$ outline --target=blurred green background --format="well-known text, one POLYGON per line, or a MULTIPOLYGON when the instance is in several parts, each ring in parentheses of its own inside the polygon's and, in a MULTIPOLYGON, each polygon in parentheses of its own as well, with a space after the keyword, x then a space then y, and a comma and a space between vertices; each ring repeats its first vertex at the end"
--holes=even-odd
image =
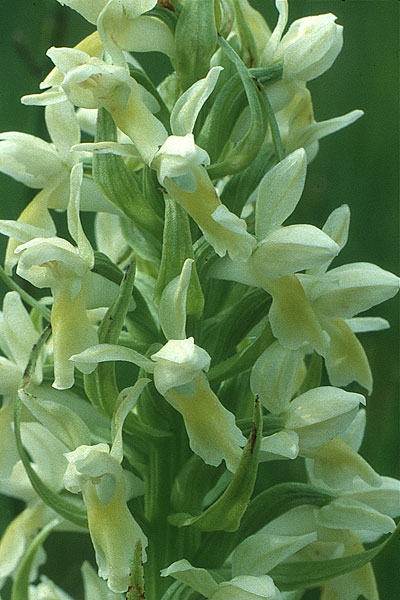
MULTIPOLYGON (((345 29, 345 46, 331 70, 311 83, 316 120, 320 120, 343 114, 355 108, 364 109, 365 116, 349 128, 322 140, 319 154, 309 168, 306 187, 302 201, 295 214, 296 222, 309 222, 320 227, 332 209, 347 202, 353 211, 350 239, 335 265, 353 261, 369 261, 391 271, 398 272, 398 220, 399 112, 398 102, 399 2, 395 0, 291 0, 290 5, 290 21, 307 15, 334 12, 345 29)), ((21 106, 19 99, 24 94, 38 92, 38 83, 52 67, 44 52, 52 45, 72 46, 94 29, 76 13, 52 0, 2 0, 0 7, 0 131, 22 131, 46 138, 42 108, 21 106)), ((368 426, 362 452, 380 474, 399 477, 400 437, 398 391, 399 369, 399 320, 396 299, 372 310, 369 314, 382 316, 390 321, 392 329, 372 334, 364 334, 362 341, 369 357, 374 377, 374 391, 368 402, 368 426)), ((396 598, 400 592, 400 557, 393 551, 378 558, 374 564, 382 599, 396 598)), ((33 191, 0 174, 0 218, 15 218, 33 195, 33 191)), ((47 544, 51 572, 60 574, 58 581, 67 587, 73 577, 63 544, 63 538, 58 533, 47 544)), ((271 26, 275 25, 276 13, 273 0, 251 0, 252 5, 262 11, 271 26)), ((149 74, 158 82, 167 62, 162 57, 141 55, 149 65, 153 59, 154 70, 149 74)), ((13 502, 5 501, 0 514, 0 527, 17 509, 13 502)), ((75 536, 74 561, 80 561, 85 549, 81 536, 75 536)), ((6 240, 0 239, 0 249, 2 256, 6 240)))

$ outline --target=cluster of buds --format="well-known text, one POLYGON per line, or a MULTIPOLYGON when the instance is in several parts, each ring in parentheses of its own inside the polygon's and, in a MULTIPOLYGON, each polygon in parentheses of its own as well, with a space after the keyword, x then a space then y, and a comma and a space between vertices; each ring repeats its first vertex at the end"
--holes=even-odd
POLYGON ((52 530, 80 532, 91 536, 98 572, 86 561, 81 568, 86 598, 170 600, 202 598, 213 600, 298 600, 310 586, 320 585, 323 599, 379 599, 368 551, 362 546, 394 531, 400 511, 400 483, 377 474, 358 452, 365 428, 365 396, 345 387, 356 383, 371 395, 373 382, 368 358, 356 334, 389 327, 382 317, 356 316, 396 295, 400 278, 365 261, 329 268, 349 238, 350 208, 345 204, 332 211, 321 228, 308 224, 285 224, 301 199, 309 163, 316 156, 320 139, 356 121, 361 110, 316 123, 307 82, 325 73, 342 48, 342 28, 331 13, 303 18, 288 27, 288 1, 276 0, 278 20, 273 31, 246 0, 60 0, 97 28, 73 48, 50 48, 47 53, 55 67, 39 86, 43 92, 22 97, 23 104, 43 106, 51 143, 23 133, 7 132, 0 135, 0 170, 39 192, 16 220, 0 220, 0 233, 9 237, 2 276, 12 289, 5 295, 0 326, 0 394, 0 492, 26 502, 26 507, 8 526, 0 542, 0 586, 12 578, 13 598, 71 598, 37 569, 46 570, 42 543, 52 530), (264 474, 284 460, 304 462, 307 480, 269 486, 264 474), (156 88, 135 53, 158 51, 170 58, 171 71, 156 88), (66 211, 67 239, 57 232, 53 211, 66 211), (28 294, 12 279, 14 272, 46 295, 28 294), (93 212, 94 235, 85 234, 80 211, 93 212))

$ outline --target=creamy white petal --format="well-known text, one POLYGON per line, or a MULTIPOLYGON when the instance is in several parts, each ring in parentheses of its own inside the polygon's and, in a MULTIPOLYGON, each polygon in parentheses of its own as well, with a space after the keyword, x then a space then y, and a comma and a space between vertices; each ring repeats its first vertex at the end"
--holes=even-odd
POLYGON ((257 576, 264 575, 270 571, 277 565, 285 560, 309 544, 317 539, 317 533, 311 533, 301 536, 278 536, 273 534, 259 533, 248 537, 235 548, 232 554, 232 573, 234 576, 241 575, 248 575, 257 576))
POLYGON ((255 230, 257 239, 262 240, 273 230, 281 225, 292 213, 300 199, 304 186, 306 174, 307 162, 305 152, 303 147, 290 154, 265 174, 261 182, 258 190, 256 203, 255 230))
POLYGON ((320 524, 328 528, 372 531, 383 534, 393 532, 396 526, 395 522, 391 518, 364 504, 352 498, 340 498, 334 500, 327 505, 320 508, 318 512, 317 519, 320 524))
POLYGON ((293 351, 283 347, 277 340, 267 348, 260 356, 255 363, 252 369, 250 379, 250 386, 253 394, 258 395, 262 404, 271 412, 279 414, 288 408, 291 399, 295 390, 295 386, 298 370, 304 354, 300 351, 293 351))
POLYGON ((387 320, 380 317, 360 317, 356 318, 345 319, 345 321, 350 328, 353 333, 361 333, 373 331, 378 331, 390 328, 390 324, 387 320))
POLYGON ((319 229, 311 225, 292 225, 284 227, 280 227, 271 232, 259 245, 253 254, 251 260, 255 269, 267 278, 283 277, 306 269, 318 266, 334 258, 340 250, 339 246, 327 235, 319 229))
POLYGON ((268 280, 265 289, 272 295, 273 301, 269 313, 270 324, 274 335, 282 345, 291 350, 297 350, 304 342, 308 342, 321 355, 326 354, 327 341, 319 322, 310 304, 298 279, 294 276, 288 276, 278 279, 268 280))
POLYGON ((265 461, 287 459, 293 460, 299 455, 299 436, 295 431, 285 430, 273 434, 269 436, 262 438, 260 448, 260 462, 265 461))
POLYGON ((69 153, 72 146, 79 143, 80 139, 80 129, 73 106, 70 102, 64 102, 47 106, 45 110, 45 115, 46 125, 51 138, 57 149, 66 161, 69 157, 69 162, 71 162, 72 157, 69 153))
POLYGON ((324 319, 322 323, 323 327, 328 333, 330 337, 330 343, 325 358, 325 363, 329 378, 332 385, 344 387, 355 380, 366 389, 371 395, 373 381, 368 359, 362 346, 357 338, 343 319, 338 318, 336 319, 324 319))
POLYGON ((374 306, 394 296, 399 290, 400 279, 395 275, 373 264, 360 262, 341 266, 331 270, 312 289, 312 299, 315 310, 326 316, 349 318, 374 306))
POLYGON ((294 431, 299 435, 301 451, 311 447, 321 446, 346 429, 355 417, 360 403, 364 404, 365 400, 362 395, 344 391, 338 388, 327 386, 323 386, 308 391, 294 399, 290 404, 285 423, 285 427, 294 431))
POLYGON ((224 68, 220 66, 216 66, 211 68, 206 77, 196 82, 186 90, 176 103, 171 113, 171 127, 172 131, 175 136, 184 136, 189 133, 192 133, 198 115, 203 105, 214 89, 220 73, 224 68))
POLYGON ((184 339, 186 336, 185 330, 186 324, 186 305, 193 261, 192 259, 186 259, 182 268, 181 274, 170 281, 163 291, 159 306, 159 321, 164 334, 167 339, 184 339))

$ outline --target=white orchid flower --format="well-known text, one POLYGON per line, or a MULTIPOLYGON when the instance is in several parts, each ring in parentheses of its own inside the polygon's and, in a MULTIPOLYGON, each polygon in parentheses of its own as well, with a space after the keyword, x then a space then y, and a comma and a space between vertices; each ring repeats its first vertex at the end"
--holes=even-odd
MULTIPOLYGON (((315 450, 313 459, 306 459, 308 476, 311 483, 333 495, 332 501, 321 508, 304 506, 293 509, 271 522, 260 531, 265 534, 304 536, 308 533, 317 532, 318 540, 296 553, 296 561, 330 559, 359 553, 364 550, 362 542, 373 542, 383 534, 394 531, 396 525, 392 519, 400 515, 400 482, 392 478, 379 476, 357 452, 360 444, 365 423, 365 414, 361 411, 346 432, 340 436, 350 441, 353 447, 338 437, 315 450)), ((379 598, 372 568, 370 564, 345 575, 329 580, 323 584, 324 598, 334 598, 338 594, 345 600, 357 600, 360 594, 375 600, 379 598)))
POLYGON ((111 113, 116 124, 132 141, 145 163, 150 163, 158 149, 164 142, 168 135, 163 125, 152 113, 158 110, 159 106, 154 97, 133 79, 129 74, 129 70, 126 62, 120 65, 112 65, 78 48, 53 48, 48 49, 47 54, 57 67, 60 76, 54 83, 50 81, 45 84, 51 86, 51 96, 48 91, 38 95, 23 96, 22 102, 26 104, 45 104, 62 101, 68 98, 75 106, 88 109, 104 107, 111 113))
MULTIPOLYGON (((66 210, 70 193, 70 175, 72 167, 79 162, 80 153, 70 150, 80 142, 80 128, 72 104, 66 100, 46 106, 45 113, 46 123, 52 142, 46 142, 34 136, 17 132, 7 132, 0 135, 0 170, 29 187, 42 189, 26 207, 19 216, 18 221, 45 229, 54 236, 56 231, 48 209, 66 210)), ((116 212, 115 208, 104 197, 92 178, 84 177, 82 187, 82 195, 81 210, 116 212)), ((19 241, 10 238, 7 249, 5 261, 6 268, 9 272, 17 261, 14 252, 19 241)))
MULTIPOLYGON (((267 406, 272 408, 281 415, 283 427, 282 431, 263 438, 261 442, 261 460, 288 459, 293 459, 300 455, 306 456, 313 455, 315 449, 325 445, 332 439, 341 434, 349 427, 357 415, 360 403, 365 405, 365 400, 362 395, 344 391, 338 388, 327 386, 322 386, 310 390, 298 396, 288 404, 279 405, 266 401, 267 406)), ((259 389, 253 378, 252 385, 253 392, 259 389)), ((263 400, 262 391, 259 399, 263 400)))
MULTIPOLYGON (((301 297, 306 296, 308 305, 313 314, 312 319, 317 318, 322 328, 329 335, 329 345, 324 359, 331 383, 342 386, 357 381, 371 393, 372 389, 372 376, 366 353, 354 333, 379 330, 388 328, 388 323, 383 319, 371 317, 354 318, 359 314, 392 297, 399 291, 400 280, 397 276, 370 263, 354 263, 327 270, 329 262, 324 264, 318 269, 297 276, 301 288, 301 297)), ((342 247, 346 244, 350 217, 349 209, 345 204, 331 214, 323 228, 342 247)), ((288 321, 286 326, 290 326, 288 321)))
MULTIPOLYGON (((31 351, 39 336, 28 313, 23 305, 22 301, 18 293, 13 291, 6 294, 3 301, 3 311, 0 317, 0 347, 5 356, 0 357, 0 394, 13 397, 16 393, 21 384, 23 375, 29 359, 31 351)), ((41 361, 38 361, 32 379, 34 383, 38 384, 41 380, 41 361)))
POLYGON ((264 49, 261 58, 261 64, 267 66, 281 61, 283 65, 283 79, 287 81, 308 81, 317 77, 330 68, 341 50, 343 43, 343 27, 335 23, 337 17, 331 13, 301 18, 291 24, 286 34, 282 37, 288 18, 288 0, 276 0, 275 4, 279 14, 278 23, 264 49))
POLYGON ((119 60, 123 56, 121 51, 133 51, 137 52, 154 51, 163 52, 170 56, 174 55, 173 35, 167 26, 160 20, 153 16, 145 14, 157 5, 157 0, 142 0, 133 2, 129 0, 58 0, 62 5, 66 5, 75 10, 91 23, 97 25, 100 36, 106 49, 114 59, 119 60))
MULTIPOLYGON (((89 529, 96 556, 99 577, 107 580, 110 590, 117 593, 125 592, 128 587, 132 560, 137 540, 141 541, 143 549, 147 546, 147 539, 127 507, 127 497, 124 473, 119 459, 110 453, 110 448, 105 442, 91 446, 83 445, 65 455, 69 463, 64 478, 64 486, 73 493, 82 492, 84 502, 87 508, 89 529)), ((145 560, 145 552, 142 559, 145 560)))
POLYGON ((68 223, 69 231, 77 246, 63 239, 51 236, 47 231, 17 222, 7 221, 0 221, 0 231, 19 240, 21 243, 15 251, 19 255, 17 273, 38 288, 51 288, 54 301, 52 307, 51 316, 55 379, 54 387, 64 389, 72 386, 74 382, 74 367, 68 357, 98 342, 97 334, 87 315, 87 310, 101 306, 108 306, 115 296, 116 285, 91 272, 94 262, 93 250, 83 231, 79 217, 80 188, 83 175, 82 165, 78 164, 73 167, 71 174, 71 194, 68 209, 68 223))
POLYGON ((299 294, 294 296, 291 288, 300 286, 293 274, 299 271, 323 264, 333 259, 340 249, 337 243, 323 231, 311 225, 298 225, 282 226, 283 222, 290 216, 300 199, 304 186, 306 170, 306 157, 304 149, 299 149, 288 156, 269 171, 261 181, 257 195, 255 232, 259 243, 247 262, 238 263, 226 258, 213 266, 211 275, 218 278, 232 280, 249 285, 263 288, 271 294, 274 300, 269 316, 274 335, 287 347, 296 349, 306 340, 324 354, 326 346, 326 340, 318 321, 309 319, 307 332, 302 325, 304 318, 303 313, 311 312, 299 294), (282 331, 279 310, 284 302, 289 310, 295 310, 297 330, 289 331, 282 331))
POLYGON ((207 463, 216 466, 224 459, 229 470, 235 472, 240 460, 242 452, 241 448, 246 443, 246 439, 236 425, 234 415, 225 408, 211 389, 204 371, 208 370, 211 358, 206 351, 195 344, 194 339, 185 337, 187 291, 189 286, 192 260, 188 259, 184 263, 181 274, 171 281, 165 289, 160 302, 160 321, 163 331, 172 338, 156 353, 151 356, 151 360, 128 348, 106 344, 101 344, 88 349, 81 354, 71 357, 71 361, 76 361, 79 368, 86 363, 91 366, 104 361, 120 360, 132 362, 154 374, 154 383, 157 390, 183 417, 192 450, 207 463))
POLYGON ((227 251, 233 260, 247 260, 255 244, 254 240, 247 231, 245 221, 229 211, 220 201, 203 165, 208 165, 210 161, 208 154, 194 143, 193 129, 201 108, 214 89, 222 67, 216 66, 211 68, 207 76, 196 82, 178 99, 171 113, 171 127, 173 135, 169 136, 154 156, 151 166, 156 169, 160 183, 165 189, 187 212, 199 226, 207 240, 219 256, 224 256, 227 251))
MULTIPOLYGON (((38 530, 52 520, 56 516, 53 510, 46 505, 39 499, 31 484, 17 451, 15 439, 3 434, 7 427, 11 429, 13 421, 13 407, 11 403, 2 407, 0 412, 1 440, 1 453, 13 458, 12 464, 7 465, 7 469, 0 471, 0 493, 17 498, 26 503, 25 509, 13 520, 8 525, 0 541, 0 585, 15 572, 17 566, 32 538, 38 530)), ((63 478, 67 463, 63 455, 68 448, 41 424, 36 422, 22 422, 21 427, 22 442, 31 458, 33 467, 41 479, 52 491, 58 493, 63 489, 63 478)), ((44 550, 37 557, 36 566, 44 562, 44 550)))
MULTIPOLYGON (((287 512, 264 527, 260 533, 272 536, 297 536, 301 538, 312 533, 317 533, 317 540, 306 546, 294 555, 293 566, 304 561, 316 561, 333 559, 360 553, 364 551, 363 545, 356 533, 347 529, 336 530, 327 528, 320 525, 317 519, 319 509, 309 506, 301 506, 287 512)), ((379 600, 373 569, 370 563, 361 568, 336 578, 331 579, 323 583, 322 588, 323 598, 327 600, 338 598, 345 600, 357 600, 361 595, 372 600, 379 600)))

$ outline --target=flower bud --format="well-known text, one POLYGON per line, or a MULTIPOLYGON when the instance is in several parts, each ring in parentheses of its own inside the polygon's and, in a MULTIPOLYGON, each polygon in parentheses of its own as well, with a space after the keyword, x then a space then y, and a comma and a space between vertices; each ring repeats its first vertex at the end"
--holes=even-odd
POLYGON ((186 90, 191 84, 205 76, 209 70, 211 57, 215 50, 217 45, 217 32, 215 20, 214 4, 214 0, 186 0, 179 17, 175 34, 176 56, 176 69, 181 85, 182 90, 186 90))
POLYGON ((328 14, 302 18, 294 22, 282 39, 278 47, 275 59, 283 60, 283 79, 307 81, 314 79, 330 68, 342 48, 343 42, 343 30, 342 26, 335 24, 336 16, 328 12, 328 14))

